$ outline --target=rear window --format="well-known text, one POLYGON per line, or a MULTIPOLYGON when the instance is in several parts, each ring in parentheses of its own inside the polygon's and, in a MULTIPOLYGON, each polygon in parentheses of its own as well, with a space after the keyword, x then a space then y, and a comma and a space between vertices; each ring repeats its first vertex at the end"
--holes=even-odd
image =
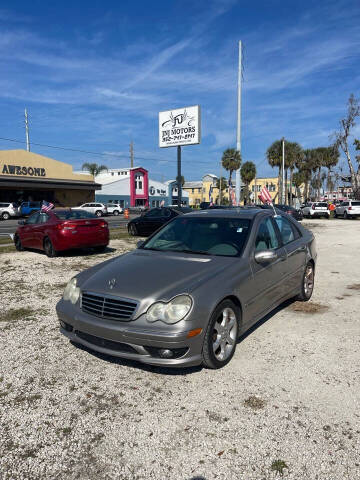
POLYGON ((351 202, 352 206, 360 206, 360 201, 353 201, 351 202))
POLYGON ((97 218, 94 214, 85 211, 79 210, 65 210, 63 211, 54 211, 55 216, 61 220, 76 219, 97 218))
POLYGON ((0 203, 0 208, 4 208, 9 206, 11 204, 7 203, 0 203))
POLYGON ((323 207, 327 207, 328 205, 328 204, 324 202, 320 202, 314 205, 317 205, 315 206, 323 207))

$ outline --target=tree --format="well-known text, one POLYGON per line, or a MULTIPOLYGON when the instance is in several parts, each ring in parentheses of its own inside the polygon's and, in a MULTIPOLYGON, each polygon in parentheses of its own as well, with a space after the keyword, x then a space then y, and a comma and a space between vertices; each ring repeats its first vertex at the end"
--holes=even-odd
POLYGON ((356 198, 360 197, 360 174, 355 172, 352 162, 348 144, 352 129, 356 126, 356 120, 360 115, 360 107, 359 100, 355 98, 354 94, 351 94, 348 101, 347 108, 347 113, 344 119, 340 119, 340 127, 338 131, 334 132, 335 140, 335 145, 342 150, 346 157, 348 164, 350 174, 351 184, 356 198))
POLYGON ((95 163, 87 163, 87 162, 82 165, 82 170, 86 170, 92 175, 95 177, 98 175, 103 171, 108 170, 107 166, 103 165, 99 165, 95 163))
MULTIPOLYGON (((256 167, 254 163, 250 161, 246 161, 242 166, 240 172, 242 180, 245 184, 244 204, 247 204, 249 197, 249 185, 254 178, 256 177, 256 167)), ((256 196, 256 191, 255 194, 256 196)))
MULTIPOLYGON (((278 166, 279 188, 279 203, 281 203, 284 192, 285 194, 285 203, 288 203, 288 184, 287 180, 288 174, 288 170, 290 167, 290 186, 292 183, 292 176, 296 164, 300 162, 303 156, 303 151, 301 146, 295 142, 284 141, 285 159, 285 185, 282 184, 281 172, 282 166, 282 140, 276 140, 267 150, 266 155, 269 163, 273 168, 278 166)), ((292 197, 292 187, 290 190, 290 197, 292 197)))
POLYGON ((330 146, 325 148, 323 160, 323 166, 328 169, 326 177, 326 183, 328 192, 329 191, 333 191, 334 187, 334 182, 333 182, 331 174, 332 174, 332 170, 337 164, 338 163, 340 154, 337 146, 336 145, 332 145, 330 146))
MULTIPOLYGON (((354 140, 354 144, 356 151, 360 151, 360 140, 356 139, 354 140)), ((356 155, 356 161, 357 161, 359 165, 358 166, 358 175, 360 172, 360 155, 356 155)))
POLYGON ((219 177, 221 178, 217 178, 215 186, 219 191, 219 195, 216 198, 215 203, 220 204, 225 204, 227 203, 223 203, 228 199, 224 198, 223 191, 228 188, 228 184, 226 179, 224 178, 226 177, 219 177), (220 191, 221 189, 221 193, 220 191))
MULTIPOLYGON (((298 170, 300 171, 294 173, 293 176, 293 184, 295 185, 297 198, 301 201, 301 195, 300 186, 306 182, 306 173, 303 171, 298 170)), ((304 200, 306 200, 305 195, 304 196, 304 200)))
POLYGON ((232 184, 231 180, 233 171, 235 171, 239 169, 241 165, 241 157, 240 152, 239 152, 235 149, 228 149, 223 152, 222 159, 222 165, 228 172, 229 170, 229 185, 232 184))

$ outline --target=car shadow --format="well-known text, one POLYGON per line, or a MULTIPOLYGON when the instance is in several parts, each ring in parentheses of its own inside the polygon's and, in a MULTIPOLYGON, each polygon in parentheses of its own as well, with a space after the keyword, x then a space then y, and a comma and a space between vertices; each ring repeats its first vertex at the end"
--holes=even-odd
MULTIPOLYGON (((118 249, 111 247, 107 246, 104 250, 100 252, 95 250, 95 249, 90 247, 81 249, 74 249, 58 252, 57 257, 64 257, 68 258, 75 257, 86 257, 90 256, 107 254, 115 252, 118 249)), ((46 256, 44 251, 26 247, 23 251, 27 251, 40 254, 46 256)))
MULTIPOLYGON (((193 374, 204 369, 202 365, 190 367, 175 367, 155 366, 141 363, 141 362, 118 357, 113 356, 96 351, 81 344, 71 341, 70 341, 72 345, 81 350, 85 351, 95 357, 113 364, 125 366, 139 370, 139 369, 144 371, 162 375, 175 376, 183 375, 182 376, 193 374)), ((294 303, 295 299, 294 298, 285 301, 258 321, 238 338, 237 345, 243 341, 252 333, 269 320, 279 312, 294 303)))

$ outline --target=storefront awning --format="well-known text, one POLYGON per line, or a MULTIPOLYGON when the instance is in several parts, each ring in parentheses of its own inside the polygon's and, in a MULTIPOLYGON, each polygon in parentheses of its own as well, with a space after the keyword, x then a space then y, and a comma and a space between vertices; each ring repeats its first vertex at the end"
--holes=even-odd
POLYGON ((46 179, 33 179, 17 178, 6 176, 0 175, 0 187, 6 187, 24 189, 22 188, 41 189, 65 189, 88 190, 101 190, 102 186, 103 185, 93 182, 70 180, 46 179))

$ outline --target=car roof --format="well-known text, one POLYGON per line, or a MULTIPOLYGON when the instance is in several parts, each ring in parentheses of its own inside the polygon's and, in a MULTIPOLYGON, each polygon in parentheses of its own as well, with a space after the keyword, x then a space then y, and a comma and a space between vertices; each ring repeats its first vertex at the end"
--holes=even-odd
POLYGON ((249 208, 243 207, 235 207, 237 208, 225 209, 209 209, 196 211, 189 213, 184 214, 188 217, 192 216, 195 217, 208 217, 219 218, 223 217, 230 218, 241 218, 252 219, 259 214, 268 215, 272 215, 273 211, 272 209, 265 209, 254 207, 249 208))

